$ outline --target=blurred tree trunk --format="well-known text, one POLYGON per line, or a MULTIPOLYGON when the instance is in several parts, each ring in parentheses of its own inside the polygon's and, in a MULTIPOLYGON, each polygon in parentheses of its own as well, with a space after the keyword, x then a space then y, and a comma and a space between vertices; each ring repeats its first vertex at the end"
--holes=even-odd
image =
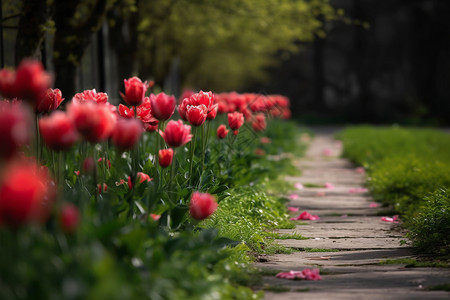
MULTIPOLYGON (((138 44, 138 31, 139 17, 138 8, 133 11, 128 11, 127 1, 119 1, 118 5, 115 8, 108 12, 109 26, 109 30, 108 41, 109 45, 116 54, 117 74, 117 86, 123 93, 124 89, 124 84, 123 80, 132 77, 137 72, 136 67, 138 44)), ((136 6, 139 6, 139 1, 136 1, 136 6)))
POLYGON ((65 98, 71 99, 76 91, 76 71, 84 54, 85 50, 90 43, 93 34, 98 31, 103 21, 107 11, 108 0, 98 0, 94 3, 82 3, 78 0, 65 0, 63 1, 55 1, 55 21, 56 31, 54 41, 54 51, 53 59, 56 76, 55 82, 55 86, 63 91, 65 98))
POLYGON ((44 39, 45 33, 45 25, 50 17, 47 5, 47 0, 24 0, 22 12, 19 22, 15 46, 15 64, 18 65, 22 59, 29 57, 41 60, 41 45, 44 39))

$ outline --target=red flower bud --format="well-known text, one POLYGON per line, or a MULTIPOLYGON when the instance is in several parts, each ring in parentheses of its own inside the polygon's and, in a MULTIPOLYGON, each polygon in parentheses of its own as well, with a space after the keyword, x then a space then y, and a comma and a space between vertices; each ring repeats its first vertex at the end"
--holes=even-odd
POLYGON ((161 167, 165 168, 172 164, 173 157, 174 153, 173 149, 169 148, 167 149, 165 149, 159 150, 159 163, 161 167))
POLYGON ((16 96, 20 99, 34 103, 38 102, 45 94, 46 90, 51 86, 52 82, 52 78, 44 69, 42 63, 28 59, 24 59, 20 64, 16 71, 16 76, 14 86, 16 96))
POLYGON ((44 117, 39 120, 39 128, 44 141, 49 148, 56 151, 64 150, 68 150, 78 139, 78 135, 75 127, 71 119, 67 115, 67 114, 61 111, 55 111, 48 117, 44 117))
POLYGON ((215 197, 210 194, 206 193, 194 192, 191 197, 190 204, 190 213, 193 218, 197 220, 202 220, 210 216, 217 209, 218 205, 216 201, 215 197))
POLYGON ((0 92, 4 97, 8 99, 12 99, 16 96, 14 88, 15 79, 16 75, 15 76, 15 71, 7 69, 1 69, 0 72, 0 92))
POLYGON ((83 104, 76 104, 76 102, 72 103, 68 108, 68 113, 75 125, 79 133, 89 142, 94 143, 107 139, 111 134, 115 126, 116 120, 116 116, 112 111, 110 105, 104 104, 97 104, 92 101, 88 101, 83 104))
POLYGON ((0 152, 0 157, 8 158, 14 155, 20 147, 28 142, 29 138, 30 125, 29 122, 29 115, 25 109, 20 104, 14 103, 11 104, 6 101, 0 101, 0 139, 1 143, 0 152))
POLYGON ((253 130, 257 131, 261 131, 265 130, 266 126, 266 122, 265 115, 263 114, 257 114, 255 117, 255 118, 252 123, 252 126, 253 130))
POLYGON ((96 167, 95 164, 94 159, 91 157, 87 157, 83 162, 82 168, 83 172, 83 173, 90 174, 94 173, 96 167))
POLYGON ((238 112, 233 112, 235 113, 228 113, 228 121, 229 125, 232 130, 236 130, 240 128, 243 125, 244 121, 244 116, 243 114, 238 112))
POLYGON ((139 140, 142 134, 143 129, 142 124, 140 121, 133 119, 122 119, 117 122, 114 130, 111 137, 113 144, 119 149, 123 151, 128 150, 134 147, 134 146, 139 140))
POLYGON ((58 108, 61 103, 64 99, 60 90, 58 89, 53 89, 49 88, 45 93, 44 96, 39 99, 36 103, 35 107, 35 111, 38 113, 48 112, 53 111, 57 108, 58 108))
POLYGON ((207 115, 207 107, 202 104, 197 106, 189 105, 187 107, 187 118, 189 122, 191 125, 196 127, 201 125, 205 122, 207 115))
POLYGON ((226 137, 229 131, 230 130, 227 130, 225 125, 223 124, 222 124, 218 127, 217 132, 217 138, 222 139, 226 137))
POLYGON ((214 104, 211 108, 212 109, 208 112, 207 116, 207 120, 211 120, 215 119, 218 111, 218 104, 214 104))
POLYGON ((27 162, 12 162, 4 168, 0 178, 0 223, 10 227, 17 227, 25 223, 32 222, 42 222, 47 217, 50 210, 50 205, 54 194, 48 173, 45 168, 40 168, 35 163, 27 162))
POLYGON ((150 99, 152 115, 157 119, 161 121, 162 120, 167 120, 173 115, 175 108, 176 104, 176 100, 174 96, 169 96, 162 92, 157 95, 156 96, 152 94, 150 95, 150 99))
POLYGON ((125 88, 125 95, 121 94, 127 104, 131 105, 132 106, 137 106, 141 104, 143 102, 146 90, 147 90, 147 82, 142 83, 141 79, 140 79, 136 77, 132 77, 127 80, 126 79, 124 80, 125 88))
MULTIPOLYGON (((137 176, 136 181, 138 181, 140 183, 146 181, 148 182, 153 180, 151 179, 149 175, 142 172, 138 172, 136 178, 137 176)), ((131 180, 131 176, 129 176, 128 179, 128 186, 130 190, 133 188, 133 184, 131 180)))
MULTIPOLYGON (((102 186, 101 184, 97 184, 98 193, 101 194, 102 194, 102 186)), ((107 187, 106 183, 103 183, 103 192, 107 192, 108 186, 107 187)))
POLYGON ((187 125, 184 125, 181 120, 176 121, 172 120, 168 122, 168 123, 164 132, 161 134, 166 143, 171 147, 177 147, 182 146, 189 142, 192 138, 191 131, 191 127, 187 125))
POLYGON ((77 228, 79 224, 80 218, 80 214, 79 209, 73 204, 69 203, 64 205, 61 209, 61 211, 59 217, 59 223, 62 230, 66 233, 70 234, 74 232, 77 228))

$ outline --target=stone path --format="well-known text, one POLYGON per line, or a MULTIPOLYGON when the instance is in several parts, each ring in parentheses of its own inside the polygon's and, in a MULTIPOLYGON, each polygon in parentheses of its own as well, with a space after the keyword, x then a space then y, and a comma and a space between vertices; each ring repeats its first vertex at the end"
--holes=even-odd
POLYGON ((281 254, 267 257, 267 262, 256 263, 258 268, 267 269, 266 274, 292 270, 302 270, 306 268, 321 268, 322 281, 312 281, 279 279, 272 275, 264 277, 264 285, 283 292, 265 292, 265 300, 285 300, 306 298, 321 299, 450 299, 450 292, 442 291, 429 291, 427 287, 450 283, 450 269, 440 268, 407 268, 400 264, 379 264, 380 261, 387 259, 414 258, 412 250, 408 244, 401 245, 404 233, 398 224, 383 222, 376 214, 381 208, 372 208, 368 205, 373 201, 368 193, 349 193, 350 188, 363 187, 364 175, 356 173, 354 166, 348 160, 340 158, 341 144, 333 139, 334 130, 326 129, 318 129, 305 157, 296 163, 302 171, 302 176, 286 178, 294 183, 317 184, 332 183, 335 189, 317 188, 306 188, 296 191, 300 198, 290 201, 289 206, 300 208, 299 212, 291 215, 295 216, 305 210, 321 218, 316 221, 298 221, 307 225, 299 225, 294 229, 278 231, 282 233, 298 233, 310 239, 304 240, 278 240, 280 244, 297 249, 293 254, 281 254), (325 155, 325 152, 331 152, 331 156, 325 155))

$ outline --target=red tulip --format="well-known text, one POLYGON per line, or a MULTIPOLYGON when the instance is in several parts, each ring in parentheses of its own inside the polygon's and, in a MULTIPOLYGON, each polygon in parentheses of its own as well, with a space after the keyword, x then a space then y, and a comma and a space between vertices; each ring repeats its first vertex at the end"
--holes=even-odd
POLYGON ((94 173, 96 166, 93 158, 91 157, 87 157, 83 162, 82 168, 83 172, 83 173, 90 174, 94 173))
MULTIPOLYGON (((150 182, 148 181, 152 181, 152 179, 149 175, 142 172, 138 172, 136 177, 138 178, 136 180, 140 182, 138 183, 143 183, 145 181, 150 182)), ((131 180, 131 176, 129 176, 128 179, 128 186, 130 190, 133 188, 133 184, 131 180)))
POLYGON ((58 89, 51 89, 51 88, 47 90, 45 94, 40 100, 36 102, 35 109, 36 112, 39 113, 49 112, 54 110, 59 107, 59 106, 64 99, 60 90, 58 89))
POLYGON ((188 121, 187 116, 187 106, 190 105, 189 102, 189 98, 184 98, 181 103, 178 107, 178 112, 180 116, 184 121, 188 121))
POLYGON ((55 111, 50 116, 41 118, 39 121, 39 126, 40 132, 46 145, 51 149, 55 151, 67 150, 78 140, 78 135, 75 127, 72 121, 67 114, 61 111, 55 111))
POLYGON ((9 227, 17 227, 25 223, 34 222, 41 222, 48 216, 50 200, 52 195, 52 190, 48 174, 46 168, 41 168, 33 162, 12 162, 4 168, 0 178, 0 223, 9 227))
POLYGON ((208 112, 211 110, 214 103, 214 95, 211 91, 209 92, 205 92, 201 91, 198 93, 194 94, 190 96, 190 104, 193 105, 202 105, 202 104, 206 106, 208 112))
POLYGON ((106 93, 98 92, 97 93, 95 89, 90 90, 86 90, 81 93, 76 93, 72 99, 72 102, 74 102, 78 104, 82 104, 88 102, 94 102, 98 104, 106 104, 108 101, 108 96, 106 93))
POLYGON ((193 218, 197 220, 202 220, 210 216, 217 209, 218 205, 216 201, 215 197, 210 194, 206 193, 194 192, 191 197, 190 204, 190 213, 193 218))
POLYGON ((80 214, 79 210, 74 204, 68 203, 61 208, 61 209, 59 217, 59 223, 61 228, 64 232, 69 234, 73 233, 77 229, 80 219, 80 214))
POLYGON ((187 107, 187 118, 189 122, 191 125, 196 127, 202 125, 205 121, 208 113, 207 111, 207 107, 202 104, 197 106, 189 105, 187 107))
POLYGON ((7 158, 13 156, 21 146, 27 143, 29 139, 29 115, 25 109, 18 103, 10 103, 6 101, 0 101, 0 139, 1 143, 0 152, 0 157, 7 158))
POLYGON ((16 71, 16 76, 14 86, 15 93, 18 98, 34 103, 38 102, 45 93, 47 89, 51 86, 52 82, 52 78, 44 69, 42 63, 28 59, 24 59, 20 64, 16 71))
POLYGON ((111 134, 115 126, 116 120, 116 116, 112 111, 109 105, 96 104, 89 101, 83 104, 72 103, 68 108, 68 112, 78 131, 88 142, 95 143, 107 139, 111 134))
POLYGON ((243 125, 244 121, 244 116, 243 114, 238 112, 233 112, 235 113, 228 113, 228 121, 229 125, 232 130, 237 130, 243 125))
POLYGON ((111 136, 112 141, 115 146, 122 151, 132 149, 139 140, 142 134, 143 128, 141 122, 137 120, 133 119, 123 119, 123 118, 117 122, 113 132, 111 136))
POLYGON ((190 141, 192 137, 191 131, 191 127, 187 125, 184 125, 181 120, 176 121, 172 120, 168 122, 168 123, 164 132, 165 133, 161 133, 161 134, 166 143, 171 147, 175 148, 184 145, 190 141))
POLYGON ((144 129, 145 131, 150 132, 154 132, 158 130, 158 125, 152 125, 149 123, 143 123, 144 129))
POLYGON ((103 192, 107 192, 108 187, 105 182, 104 184, 103 182, 103 186, 102 184, 97 184, 98 193, 101 194, 102 194, 102 185, 103 187, 103 192))
MULTIPOLYGON (((151 106, 151 105, 149 97, 145 97, 142 104, 138 106, 137 107, 137 118, 141 120, 144 124, 147 123, 150 125, 154 126, 158 124, 160 122, 152 115, 151 106)), ((119 113, 122 117, 129 118, 134 118, 135 116, 134 107, 130 108, 121 104, 119 104, 119 110, 118 108, 119 113)))
POLYGON ((157 119, 161 121, 162 120, 168 120, 173 114, 175 109, 176 103, 175 97, 173 96, 169 96, 162 92, 155 96, 155 95, 151 94, 150 96, 151 108, 153 116, 157 119))
POLYGON ((15 79, 16 75, 15 76, 15 71, 7 69, 1 69, 0 72, 0 93, 6 98, 11 99, 15 97, 16 97, 15 91, 14 88, 15 79))
POLYGON ((125 88, 125 95, 121 94, 125 102, 129 105, 133 106, 137 106, 141 104, 143 102, 146 90, 147 90, 147 82, 143 82, 137 77, 134 77, 127 79, 124 80, 125 88))
POLYGON ((258 131, 262 131, 266 129, 266 122, 265 115, 263 114, 257 114, 255 117, 254 122, 253 120, 252 126, 253 130, 258 131))
POLYGON ((159 150, 159 163, 161 167, 165 168, 172 164, 173 157, 174 153, 173 149, 169 148, 167 149, 165 149, 159 150))
POLYGON ((218 127, 217 132, 217 138, 222 139, 226 137, 229 131, 230 130, 227 130, 225 125, 223 124, 222 124, 218 127))
POLYGON ((215 119, 218 111, 218 104, 214 104, 209 112, 208 112, 207 116, 207 120, 211 120, 215 119))

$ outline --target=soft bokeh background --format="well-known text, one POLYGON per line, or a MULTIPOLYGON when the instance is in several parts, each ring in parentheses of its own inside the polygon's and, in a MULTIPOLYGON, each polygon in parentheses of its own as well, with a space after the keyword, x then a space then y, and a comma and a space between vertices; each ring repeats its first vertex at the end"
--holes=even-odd
POLYGON ((366 0, 153 0, 71 0, 59 1, 37 0, 2 0, 1 66, 14 66, 24 57, 30 56, 42 59, 47 68, 55 73, 55 86, 61 89, 66 98, 81 90, 95 88, 108 94, 119 101, 119 91, 123 85, 123 79, 136 75, 155 82, 162 90, 179 95, 184 88, 211 90, 218 92, 234 90, 287 95, 291 100, 294 117, 308 123, 353 122, 392 123, 442 125, 450 123, 450 98, 447 90, 450 80, 450 1, 438 0, 396 0, 388 1, 366 0))

